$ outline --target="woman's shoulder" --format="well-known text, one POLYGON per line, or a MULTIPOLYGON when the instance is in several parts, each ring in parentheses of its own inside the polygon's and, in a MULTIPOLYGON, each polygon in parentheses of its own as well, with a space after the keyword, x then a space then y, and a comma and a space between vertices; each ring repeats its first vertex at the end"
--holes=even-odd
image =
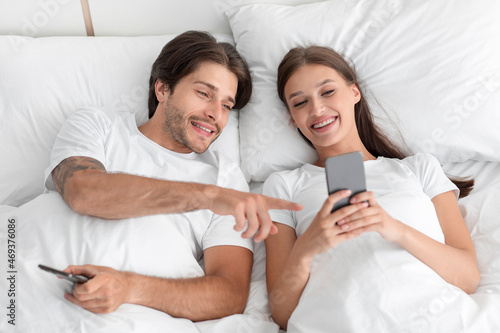
POLYGON ((283 186, 284 183, 285 184, 293 183, 293 180, 297 178, 297 176, 300 172, 300 168, 295 168, 297 169, 287 170, 276 171, 272 173, 271 173, 265 181, 264 184, 265 187, 272 186, 278 186, 276 185, 283 186))
POLYGON ((401 160, 402 163, 406 165, 413 170, 419 170, 431 168, 432 169, 437 168, 441 169, 441 166, 437 158, 432 155, 424 152, 420 152, 413 155, 411 155, 401 160))
POLYGON ((295 192, 297 187, 304 182, 306 182, 310 179, 314 177, 325 177, 324 172, 324 168, 318 167, 311 164, 306 164, 302 166, 295 169, 278 171, 272 173, 266 180, 264 184, 264 192, 274 191, 270 189, 275 189, 280 188, 286 191, 291 194, 295 192))
MULTIPOLYGON (((379 157, 376 161, 380 161, 371 165, 379 172, 391 173, 393 172, 416 176, 417 178, 426 176, 426 175, 438 173, 442 173, 442 169, 438 160, 432 155, 428 153, 421 152, 408 156, 402 159, 394 158, 379 157)), ((370 168, 370 163, 367 167, 370 168)))
POLYGON ((324 168, 313 165, 308 163, 294 169, 278 171, 274 172, 268 177, 266 181, 277 181, 279 180, 292 183, 300 180, 304 178, 309 178, 314 177, 319 175, 324 177, 324 168))

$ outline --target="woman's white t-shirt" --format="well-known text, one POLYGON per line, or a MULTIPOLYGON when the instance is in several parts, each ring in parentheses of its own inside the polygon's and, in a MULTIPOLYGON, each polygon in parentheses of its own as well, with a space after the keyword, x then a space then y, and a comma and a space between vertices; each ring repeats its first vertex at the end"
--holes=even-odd
MULTIPOLYGON (((444 173, 439 163, 432 155, 420 153, 402 160, 380 157, 375 160, 369 160, 364 162, 367 190, 373 192, 377 201, 391 216, 439 241, 443 241, 443 237, 434 207, 431 200, 436 195, 453 190, 458 197, 458 189, 448 178, 444 173)), ((304 208, 300 211, 272 210, 271 217, 273 221, 289 225, 295 229, 298 237, 307 229, 328 196, 325 168, 306 164, 294 170, 278 172, 271 175, 266 181, 263 188, 263 194, 303 204, 304 208)))
MULTIPOLYGON (((298 304, 288 322, 287 332, 391 332, 395 331, 422 332, 439 332, 445 329, 461 327, 460 309, 466 306, 473 306, 469 297, 460 289, 448 283, 434 271, 397 244, 387 241, 376 232, 367 232, 358 237, 341 243, 329 250, 314 257, 309 278, 298 304), (436 313, 435 304, 440 306, 436 313)), ((454 191, 458 196, 458 189, 445 175, 436 159, 430 155, 421 153, 401 160, 381 157, 377 159, 364 162, 368 190, 373 192, 377 201, 391 216, 440 242, 445 242, 431 198, 447 191, 454 191)), ((309 164, 297 169, 274 173, 265 183, 263 189, 264 194, 304 204, 302 211, 271 211, 272 220, 294 228, 298 237, 307 229, 328 196, 325 169, 309 164)), ((293 283, 293 274, 287 279, 293 283)))

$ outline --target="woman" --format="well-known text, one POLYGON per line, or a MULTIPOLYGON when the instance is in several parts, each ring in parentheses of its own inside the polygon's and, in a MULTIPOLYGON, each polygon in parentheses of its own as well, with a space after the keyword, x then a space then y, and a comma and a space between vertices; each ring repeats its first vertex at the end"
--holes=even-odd
MULTIPOLYGON (((349 288, 364 288, 362 303, 379 302, 380 295, 371 292, 384 283, 394 290, 395 281, 414 289, 435 278, 453 285, 468 293, 474 293, 480 280, 474 248, 457 203, 458 188, 445 175, 436 159, 426 153, 406 157, 382 135, 375 125, 354 72, 341 56, 329 48, 313 46, 293 49, 283 58, 278 70, 278 94, 290 113, 293 124, 318 153, 318 159, 314 165, 307 164, 297 170, 274 173, 266 182, 263 189, 264 194, 302 203, 305 208, 300 212, 272 212, 272 218, 279 230, 277 234, 268 237, 265 242, 267 254, 266 272, 272 317, 285 330, 292 314, 299 303, 314 305, 314 300, 301 299, 305 289, 322 270, 331 270, 332 274, 326 278, 324 301, 334 305, 331 329, 343 330, 343 319, 346 326, 354 329, 356 318, 347 318, 350 312, 343 300, 350 292, 349 288), (328 157, 360 150, 363 156, 368 191, 353 196, 349 206, 330 213, 335 202, 350 195, 349 191, 341 191, 328 196, 324 166, 325 161, 328 157), (384 279, 369 275, 381 268, 384 279), (366 275, 370 277, 357 282, 358 277, 366 275), (408 275, 403 266, 414 270, 408 275)), ((472 182, 461 182, 465 196, 471 189, 472 182)))

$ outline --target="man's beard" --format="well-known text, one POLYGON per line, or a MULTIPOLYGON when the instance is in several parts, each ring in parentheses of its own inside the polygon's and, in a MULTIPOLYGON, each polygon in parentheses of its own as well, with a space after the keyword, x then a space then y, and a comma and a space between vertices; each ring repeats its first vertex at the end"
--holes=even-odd
POLYGON ((187 123, 183 115, 187 113, 186 112, 172 103, 172 99, 168 98, 164 111, 165 117, 164 129, 171 138, 196 153, 200 154, 206 151, 210 145, 212 143, 217 139, 221 132, 220 128, 218 124, 213 124, 216 128, 214 139, 207 145, 201 147, 190 141, 187 134, 189 129, 182 127, 186 124, 191 124, 192 121, 199 121, 209 123, 211 122, 206 119, 195 117, 190 117, 187 123))

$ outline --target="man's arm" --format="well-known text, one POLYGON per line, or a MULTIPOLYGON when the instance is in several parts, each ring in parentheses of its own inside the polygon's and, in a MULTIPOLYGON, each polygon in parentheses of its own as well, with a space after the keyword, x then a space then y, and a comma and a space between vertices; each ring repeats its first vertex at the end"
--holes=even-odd
POLYGON ((90 215, 110 219, 128 218, 149 215, 185 212, 203 208, 208 205, 201 201, 206 200, 204 192, 208 191, 207 185, 199 184, 168 181, 120 173, 108 173, 100 161, 87 157, 76 156, 67 158, 60 163, 52 172, 52 177, 56 189, 73 210, 81 214, 90 215))
POLYGON ((213 212, 220 215, 234 215, 236 222, 235 230, 242 231, 248 220, 248 229, 241 235, 245 237, 251 237, 259 230, 255 240, 260 241, 266 238, 269 233, 273 234, 277 231, 268 214, 268 209, 280 209, 299 210, 303 207, 298 204, 257 194, 238 191, 205 184, 170 181, 119 173, 108 173, 100 162, 92 158, 79 156, 66 158, 52 171, 52 176, 56 189, 72 209, 81 214, 90 215, 108 219, 116 219, 158 214, 179 213, 202 209, 209 209, 213 212))
POLYGON ((226 316, 243 312, 248 298, 251 270, 253 259, 252 252, 246 248, 235 246, 215 246, 205 250, 204 255, 206 275, 198 278, 184 279, 165 279, 118 271, 105 267, 87 265, 83 266, 70 266, 64 271, 76 274, 81 274, 91 277, 88 283, 76 285, 72 294, 65 294, 65 298, 71 302, 95 313, 110 313, 123 303, 131 303, 145 306, 165 312, 172 316, 198 321, 220 318, 226 316))

